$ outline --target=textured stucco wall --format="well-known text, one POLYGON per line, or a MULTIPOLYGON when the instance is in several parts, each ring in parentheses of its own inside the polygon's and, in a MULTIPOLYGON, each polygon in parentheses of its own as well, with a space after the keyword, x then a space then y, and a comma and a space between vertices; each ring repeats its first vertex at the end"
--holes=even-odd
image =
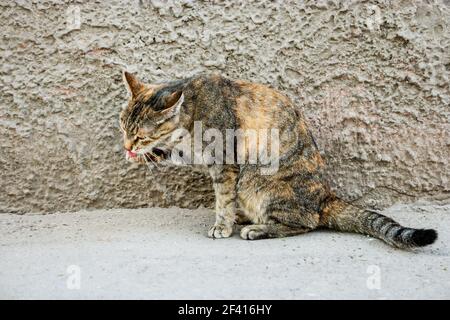
POLYGON ((0 0, 1 39, 0 44, 0 142, 0 211, 9 212, 73 210, 83 208, 162 206, 210 206, 213 200, 210 181, 199 169, 192 170, 167 168, 155 172, 125 163, 118 124, 118 113, 126 98, 120 71, 125 67, 149 81, 179 78, 203 71, 217 71, 234 78, 242 78, 269 84, 287 93, 303 110, 329 165, 329 174, 338 193, 348 199, 359 199, 376 207, 419 198, 449 201, 450 115, 450 12, 448 6, 440 2, 424 1, 242 1, 209 2, 197 1, 52 1, 0 0))

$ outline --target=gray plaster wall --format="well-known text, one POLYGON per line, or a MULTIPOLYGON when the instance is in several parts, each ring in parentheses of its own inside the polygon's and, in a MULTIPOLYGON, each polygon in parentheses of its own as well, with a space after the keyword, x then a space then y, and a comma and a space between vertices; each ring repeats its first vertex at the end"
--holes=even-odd
POLYGON ((154 171, 125 162, 118 122, 118 114, 127 97, 120 75, 123 68, 133 71, 149 82, 180 78, 207 71, 268 84, 288 94, 303 111, 329 166, 328 174, 338 195, 376 207, 420 199, 449 202, 450 114, 450 12, 447 4, 437 1, 186 1, 52 1, 0 0, 0 39, 0 212, 50 212, 94 208, 165 206, 197 207, 213 205, 213 195, 210 180, 201 169, 165 168, 154 171))

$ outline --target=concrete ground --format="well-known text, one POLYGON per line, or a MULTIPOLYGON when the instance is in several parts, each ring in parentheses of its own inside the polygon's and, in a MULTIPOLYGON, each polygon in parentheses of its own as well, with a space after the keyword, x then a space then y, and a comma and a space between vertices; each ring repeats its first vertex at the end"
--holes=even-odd
POLYGON ((230 239, 211 240, 205 236, 208 228, 214 221, 214 214, 208 209, 188 210, 175 208, 167 209, 104 210, 46 215, 18 215, 0 214, 0 298, 7 299, 83 299, 87 298, 188 299, 337 299, 343 298, 366 299, 439 299, 450 298, 449 246, 450 234, 450 205, 413 204, 409 205, 397 205, 384 212, 408 226, 437 228, 440 238, 433 246, 410 253, 391 248, 380 241, 356 234, 346 234, 329 231, 319 231, 290 238, 253 241, 242 241, 237 233, 230 239))

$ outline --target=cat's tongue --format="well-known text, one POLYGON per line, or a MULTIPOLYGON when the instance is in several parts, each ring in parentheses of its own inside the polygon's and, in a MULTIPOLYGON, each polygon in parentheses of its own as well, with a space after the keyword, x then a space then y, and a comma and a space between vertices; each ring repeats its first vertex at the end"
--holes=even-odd
POLYGON ((137 153, 133 152, 129 150, 127 150, 127 155, 131 158, 133 158, 137 156, 137 153))

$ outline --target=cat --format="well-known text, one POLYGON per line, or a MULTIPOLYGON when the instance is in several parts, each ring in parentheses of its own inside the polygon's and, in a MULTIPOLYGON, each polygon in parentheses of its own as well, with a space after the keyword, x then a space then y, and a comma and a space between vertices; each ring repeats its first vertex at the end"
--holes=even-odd
POLYGON ((374 211, 364 209, 346 202, 335 195, 324 175, 325 164, 302 114, 289 98, 277 91, 264 85, 238 80, 232 80, 217 74, 202 74, 181 80, 155 84, 145 84, 134 75, 125 71, 123 77, 130 96, 128 104, 120 113, 120 125, 123 135, 127 159, 133 162, 158 164, 169 161, 177 139, 173 139, 173 133, 182 127, 188 132, 192 132, 195 121, 201 122, 204 128, 214 128, 224 133, 228 129, 259 130, 274 128, 279 129, 279 166, 275 173, 264 175, 260 173, 258 164, 209 164, 208 169, 212 179, 216 201, 215 205, 216 221, 207 234, 212 238, 226 238, 232 235, 235 224, 245 224, 239 233, 243 239, 251 240, 299 235, 320 228, 328 228, 340 231, 360 233, 380 239, 392 246, 405 249, 430 245, 437 239, 437 232, 432 229, 415 229, 402 226, 392 219, 374 211))

